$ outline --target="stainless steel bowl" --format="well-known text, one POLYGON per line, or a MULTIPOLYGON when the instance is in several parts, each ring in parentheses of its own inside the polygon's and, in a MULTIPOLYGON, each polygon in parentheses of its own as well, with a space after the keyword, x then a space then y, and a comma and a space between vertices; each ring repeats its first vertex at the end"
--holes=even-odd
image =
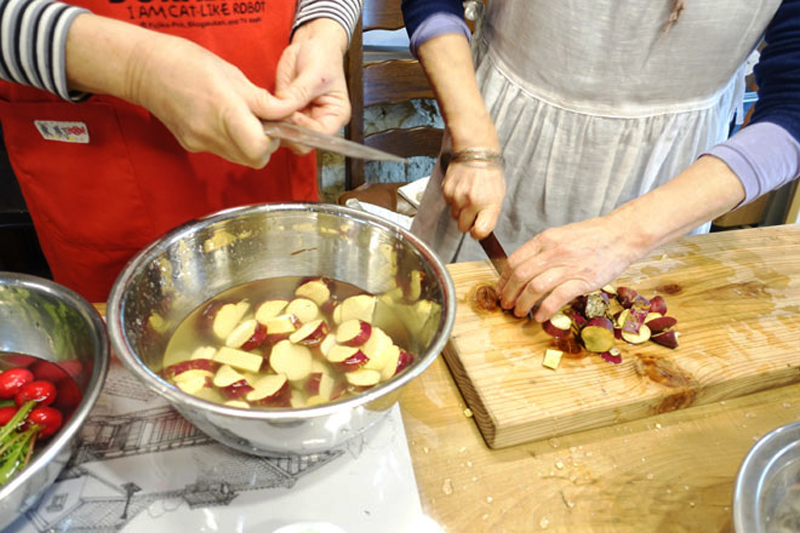
POLYGON ((757 442, 747 455, 740 468, 736 480, 733 509, 735 531, 742 533, 786 533, 800 531, 800 422, 794 422, 773 430, 757 442))
POLYGON ((219 442, 244 452, 262 455, 311 454, 329 450, 358 435, 385 416, 396 401, 402 387, 425 370, 443 348, 451 332, 455 313, 454 287, 448 271, 433 252, 412 234, 374 215, 334 205, 293 203, 257 205, 227 210, 187 224, 162 237, 133 258, 115 282, 108 301, 107 324, 112 346, 126 367, 148 387, 165 398, 194 425, 219 442), (348 400, 303 409, 244 410, 211 403, 183 392, 158 376, 167 342, 180 322, 202 303, 225 290, 253 280, 287 276, 325 276, 352 284, 386 299, 398 294, 399 288, 415 269, 424 272, 421 297, 413 304, 399 298, 395 309, 415 341, 418 357, 412 366, 395 378, 348 400))
POLYGON ((46 445, 36 453, 30 463, 6 485, 0 488, 0 530, 4 528, 36 502, 45 489, 53 483, 71 456, 79 430, 97 400, 107 372, 109 359, 108 343, 102 319, 91 305, 73 291, 47 280, 27 275, 0 272, 0 369, 10 368, 16 360, 30 359, 25 357, 13 357, 7 354, 24 354, 37 357, 66 367, 82 394, 82 399, 68 421, 46 445))

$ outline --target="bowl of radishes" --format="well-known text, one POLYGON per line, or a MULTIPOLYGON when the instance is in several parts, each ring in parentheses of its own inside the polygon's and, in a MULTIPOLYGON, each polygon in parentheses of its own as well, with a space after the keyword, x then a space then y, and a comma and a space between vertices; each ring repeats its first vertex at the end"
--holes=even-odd
POLYGON ((454 287, 446 267, 426 245, 404 229, 380 217, 336 205, 291 203, 254 205, 223 211, 183 225, 155 241, 132 259, 114 283, 108 302, 107 321, 111 344, 126 367, 148 387, 165 398, 192 423, 217 441, 244 452, 262 455, 304 455, 328 451, 361 434, 388 414, 404 385, 420 374, 441 352, 451 332, 455 314, 454 287))
POLYGON ((66 465, 73 451, 79 430, 98 398, 108 367, 108 343, 102 319, 90 304, 75 293, 51 281, 28 275, 0 272, 0 529, 4 528, 33 505, 66 465))

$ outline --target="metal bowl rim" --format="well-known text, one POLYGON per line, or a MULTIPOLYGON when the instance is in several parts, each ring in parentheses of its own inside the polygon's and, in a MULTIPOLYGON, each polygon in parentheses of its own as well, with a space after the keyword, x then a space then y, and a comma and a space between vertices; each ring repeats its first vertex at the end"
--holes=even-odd
POLYGON ((798 441, 800 437, 800 421, 795 421, 774 429, 761 438, 748 452, 738 471, 735 482, 733 508, 734 531, 755 531, 751 528, 758 526, 745 518, 746 508, 757 509, 765 480, 765 474, 771 472, 774 459, 784 451, 788 445, 798 441), (760 462, 763 458, 764 449, 775 445, 775 441, 782 445, 775 454, 770 456, 769 460, 759 473, 757 487, 755 491, 750 490, 746 492, 755 494, 755 499, 748 498, 745 493, 748 484, 746 479, 753 469, 765 464, 760 462), (785 439, 792 439, 784 442, 785 439))
POLYGON ((80 404, 67 423, 47 445, 37 453, 29 465, 17 475, 6 485, 0 488, 0 500, 4 499, 26 483, 48 465, 68 444, 79 431, 99 397, 109 367, 109 344, 102 318, 94 307, 81 296, 64 286, 43 278, 20 273, 0 272, 0 281, 8 280, 1 285, 24 288, 48 294, 73 306, 90 320, 95 340, 100 349, 100 354, 95 355, 92 372, 80 404))
POLYGON ((121 361, 137 378, 153 387, 154 391, 172 403, 220 415, 243 419, 276 421, 317 418, 352 409, 371 402, 398 389, 422 373, 442 351, 447 341, 455 319, 455 288, 448 271, 441 261, 424 242, 410 232, 390 221, 372 214, 338 205, 297 202, 293 203, 256 204, 226 209, 186 223, 173 229, 137 253, 127 264, 114 283, 109 296, 106 317, 106 322, 111 344, 121 361), (239 216, 282 211, 309 211, 340 216, 358 221, 371 223, 410 242, 424 258, 440 280, 444 282, 442 287, 444 320, 437 329, 432 344, 413 366, 399 376, 376 387, 346 400, 304 408, 278 408, 258 410, 248 410, 225 406, 200 399, 182 391, 164 380, 143 363, 133 350, 123 333, 122 310, 125 304, 123 289, 130 281, 140 265, 186 236, 208 226, 239 216))

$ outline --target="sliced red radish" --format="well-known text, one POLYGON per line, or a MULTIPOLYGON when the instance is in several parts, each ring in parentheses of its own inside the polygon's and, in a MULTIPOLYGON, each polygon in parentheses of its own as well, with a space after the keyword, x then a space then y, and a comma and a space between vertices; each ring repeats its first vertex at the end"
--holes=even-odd
POLYGON ((330 299, 331 293, 328 280, 324 278, 318 278, 305 281, 295 290, 295 296, 308 299, 321 306, 330 299))
POLYGON ((255 317, 258 322, 265 324, 272 319, 282 314, 290 301, 277 298, 276 300, 268 300, 260 305, 256 312, 255 317))
POLYGON ((220 339, 226 339, 244 316, 250 307, 248 301, 244 300, 237 303, 231 303, 223 305, 217 312, 213 324, 213 330, 216 336, 220 339))
POLYGON ((262 404, 279 403, 283 400, 288 400, 291 393, 291 389, 286 375, 279 373, 277 374, 269 374, 261 377, 252 384, 253 390, 245 395, 245 399, 249 402, 262 404))
POLYGON ((325 338, 329 330, 327 322, 323 319, 316 319, 305 324, 289 336, 288 340, 293 343, 297 344, 312 345, 320 344, 325 338))
POLYGON ((287 339, 276 344, 273 348, 269 359, 269 363, 271 367, 275 372, 283 374, 291 381, 295 381, 306 378, 311 373, 312 353, 307 347, 301 345, 293 344, 287 339))
POLYGON ((236 369, 241 371, 257 373, 260 369, 263 363, 263 357, 258 354, 244 351, 228 347, 221 347, 215 356, 214 361, 232 366, 236 369))
POLYGON ((345 375, 347 382, 351 385, 359 387, 370 387, 375 385, 380 382, 381 374, 379 371, 364 369, 359 369, 354 371, 348 372, 345 375))
POLYGON ((290 302, 286 308, 286 313, 295 315, 300 322, 304 324, 317 319, 320 314, 318 305, 312 300, 305 298, 296 298, 290 302))
POLYGON ((359 319, 352 319, 344 322, 336 329, 336 342, 341 345, 357 347, 362 345, 367 342, 370 337, 372 332, 372 328, 371 324, 359 319))

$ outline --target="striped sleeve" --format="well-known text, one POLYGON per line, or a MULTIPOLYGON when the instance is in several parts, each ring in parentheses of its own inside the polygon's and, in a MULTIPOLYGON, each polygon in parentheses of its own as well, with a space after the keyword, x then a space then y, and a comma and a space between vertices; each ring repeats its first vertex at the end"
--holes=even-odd
POLYGON ((84 93, 71 93, 67 87, 66 70, 66 43, 67 33, 75 17, 88 10, 51 0, 0 0, 0 79, 36 87, 53 93, 66 100, 78 101, 88 96, 84 93))
POLYGON ((329 18, 334 20, 344 27, 347 33, 349 39, 352 35, 354 30, 360 18, 361 9, 363 4, 363 0, 299 0, 294 23, 292 30, 293 31, 303 24, 311 20, 318 18, 329 18))

